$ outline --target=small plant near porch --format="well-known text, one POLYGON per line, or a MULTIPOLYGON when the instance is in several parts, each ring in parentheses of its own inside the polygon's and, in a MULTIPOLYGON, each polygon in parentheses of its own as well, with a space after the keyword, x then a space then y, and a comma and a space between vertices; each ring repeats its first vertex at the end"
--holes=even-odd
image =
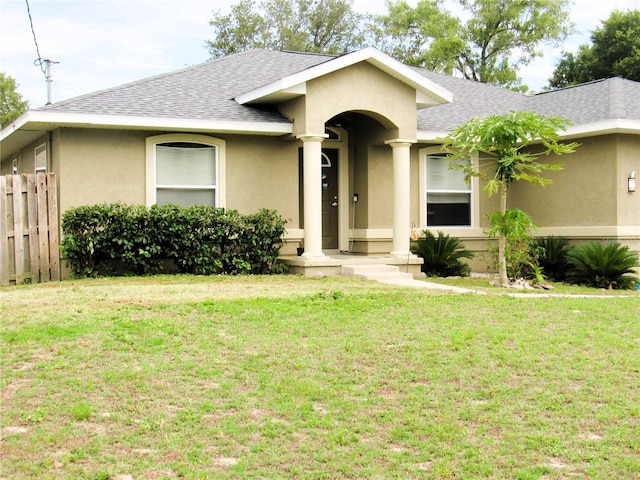
POLYGON ((439 276, 443 277, 452 276, 468 276, 470 272, 470 267, 459 259, 466 258, 470 259, 474 257, 473 252, 466 250, 459 239, 439 231, 437 238, 430 230, 423 230, 424 236, 416 240, 411 242, 411 251, 423 258, 424 262, 421 268, 422 272, 429 276, 439 276))
MULTIPOLYGON (((484 189, 490 196, 500 193, 500 205, 498 213, 504 218, 507 213, 507 194, 509 185, 514 181, 525 180, 537 186, 545 186, 551 183, 550 179, 543 177, 542 173, 547 170, 559 170, 564 167, 559 163, 542 163, 539 158, 553 153, 557 155, 573 153, 580 144, 574 143, 559 143, 558 130, 565 130, 570 121, 560 117, 548 117, 529 112, 515 111, 507 114, 473 118, 465 124, 450 132, 443 145, 452 159, 467 159, 480 156, 477 168, 472 162, 461 165, 452 164, 450 168, 462 168, 465 172, 465 178, 468 182, 473 175, 486 181, 484 189)), ((498 259, 499 281, 502 286, 509 286, 506 257, 506 236, 500 229, 497 233, 498 243, 498 259)))

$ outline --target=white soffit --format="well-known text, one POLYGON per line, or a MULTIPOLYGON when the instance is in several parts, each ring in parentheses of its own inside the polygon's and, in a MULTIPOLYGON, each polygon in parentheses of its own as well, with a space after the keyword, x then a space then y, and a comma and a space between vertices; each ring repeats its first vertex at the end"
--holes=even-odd
POLYGON ((415 89, 418 108, 434 105, 449 103, 453 100, 453 95, 450 91, 427 79, 409 67, 372 47, 354 52, 349 53, 281 79, 272 83, 238 96, 235 100, 240 104, 275 103, 290 99, 306 94, 306 82, 361 62, 366 61, 393 77, 415 89))

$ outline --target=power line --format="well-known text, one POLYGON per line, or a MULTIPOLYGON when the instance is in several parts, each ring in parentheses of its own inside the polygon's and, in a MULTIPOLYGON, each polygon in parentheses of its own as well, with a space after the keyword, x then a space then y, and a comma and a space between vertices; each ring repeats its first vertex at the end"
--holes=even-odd
POLYGON ((40 68, 45 77, 45 80, 47 84, 47 105, 51 104, 51 85, 52 81, 51 74, 51 65, 59 63, 48 59, 42 59, 39 49, 30 9, 29 1, 25 0, 32 33, 36 50, 38 57, 33 63, 40 68))
POLYGON ((28 0, 25 0, 27 8, 28 18, 29 16, 30 25, 38 58, 34 62, 35 65, 40 67, 41 71, 45 75, 45 79, 47 79, 47 73, 45 67, 43 66, 46 61, 42 59, 40 53, 35 31, 33 25, 33 21, 28 0))

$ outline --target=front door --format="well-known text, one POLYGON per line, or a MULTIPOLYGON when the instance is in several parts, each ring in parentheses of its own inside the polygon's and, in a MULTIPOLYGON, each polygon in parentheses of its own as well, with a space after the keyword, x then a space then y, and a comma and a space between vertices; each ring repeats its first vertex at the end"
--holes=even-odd
POLYGON ((338 167, 339 149, 322 149, 322 248, 327 250, 338 249, 338 226, 339 210, 338 167))

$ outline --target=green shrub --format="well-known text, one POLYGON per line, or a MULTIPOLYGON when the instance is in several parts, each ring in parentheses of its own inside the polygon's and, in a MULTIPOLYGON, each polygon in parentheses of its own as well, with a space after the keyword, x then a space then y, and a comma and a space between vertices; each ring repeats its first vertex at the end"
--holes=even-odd
MULTIPOLYGON (((519 209, 508 209, 503 216, 498 210, 486 216, 490 219, 490 227, 486 229, 485 234, 492 238, 496 238, 499 234, 503 234, 505 238, 505 259, 508 278, 514 279, 530 277, 533 273, 531 265, 537 265, 537 252, 531 249, 531 231, 536 227, 531 216, 519 209)), ((491 251, 498 266, 498 249, 496 248, 491 251)))
POLYGON ((532 243, 532 250, 537 252, 537 260, 538 264, 543 270, 546 276, 553 281, 564 281, 569 267, 567 262, 568 240, 563 237, 558 237, 550 236, 545 238, 543 237, 536 238, 532 243))
POLYGON ((423 231, 424 236, 411 243, 411 251, 415 253, 424 259, 424 263, 421 267, 422 272, 430 276, 468 276, 470 271, 470 267, 459 259, 464 258, 472 259, 474 254, 464 248, 464 246, 458 238, 443 234, 440 230, 437 237, 427 229, 423 231))
POLYGON ((146 207, 116 203, 73 208, 63 213, 63 235, 62 248, 63 256, 69 260, 73 273, 79 276, 92 276, 111 273, 140 274, 159 273, 169 262, 179 273, 206 274, 281 273, 285 268, 276 262, 283 240, 285 221, 274 211, 264 209, 253 215, 241 215, 236 211, 204 206, 180 207, 174 205, 146 207))
POLYGON ((599 288, 616 289, 633 289, 638 278, 633 276, 634 268, 640 266, 640 261, 637 253, 629 251, 629 247, 616 242, 593 242, 577 246, 567 252, 567 261, 570 267, 567 277, 568 282, 599 288))

